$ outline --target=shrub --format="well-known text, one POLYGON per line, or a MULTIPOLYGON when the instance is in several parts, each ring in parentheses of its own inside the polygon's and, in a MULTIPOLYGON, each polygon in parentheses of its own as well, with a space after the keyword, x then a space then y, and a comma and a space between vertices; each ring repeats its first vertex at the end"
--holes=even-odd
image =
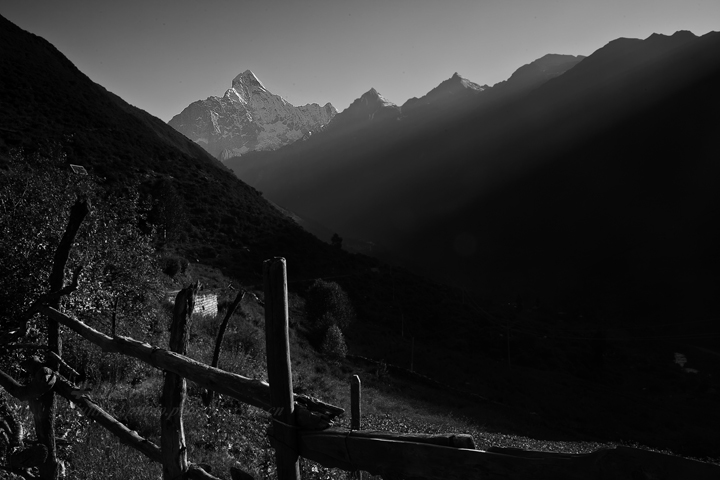
POLYGON ((332 325, 327 329, 322 346, 322 353, 332 358, 337 359, 344 358, 347 354, 347 347, 344 340, 344 337, 340 329, 337 325, 332 325))
POLYGON ((179 273, 185 273, 189 264, 188 260, 182 257, 171 255, 160 258, 160 265, 163 272, 167 275, 172 278, 179 273))
POLYGON ((2 255, 0 270, 0 337, 6 337, 13 332, 27 332, 25 336, 13 339, 22 343, 43 342, 44 322, 34 318, 24 327, 22 312, 46 291, 55 253, 65 230, 70 212, 78 198, 84 198, 90 211, 82 222, 67 260, 65 284, 69 283, 70 272, 82 270, 77 289, 61 301, 65 310, 96 328, 106 327, 108 317, 115 314, 122 319, 122 334, 141 334, 149 320, 154 316, 162 288, 151 238, 142 232, 138 225, 145 215, 146 207, 141 201, 137 185, 129 185, 120 189, 105 190, 93 175, 77 175, 68 169, 63 156, 47 158, 39 156, 22 157, 18 154, 12 158, 8 169, 0 178, 0 248, 2 255))
POLYGON ((336 325, 341 329, 346 328, 355 318, 355 311, 346 292, 336 282, 328 282, 318 278, 310 287, 306 294, 306 304, 305 308, 310 330, 316 332, 323 332, 332 325, 336 325))

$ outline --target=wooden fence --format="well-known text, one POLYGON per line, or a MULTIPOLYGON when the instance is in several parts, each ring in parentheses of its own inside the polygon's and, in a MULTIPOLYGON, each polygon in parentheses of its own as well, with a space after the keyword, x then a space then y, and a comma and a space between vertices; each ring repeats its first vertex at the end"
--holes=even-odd
MULTIPOLYGON (((109 352, 115 352, 135 358, 166 372, 161 420, 161 447, 145 439, 103 410, 88 396, 44 364, 35 364, 33 380, 24 386, 0 371, 0 383, 9 393, 22 400, 35 398, 51 390, 82 407, 81 411, 116 435, 122 442, 138 450, 152 460, 163 463, 163 479, 218 479, 203 468, 187 461, 182 418, 186 379, 192 380, 208 391, 224 394, 267 411, 273 418, 268 434, 275 450, 279 480, 299 479, 299 458, 304 457, 325 466, 356 472, 363 471, 389 478, 428 479, 513 479, 594 480, 625 479, 720 479, 720 466, 627 447, 600 450, 587 454, 560 454, 509 449, 476 450, 471 435, 438 435, 406 434, 360 430, 360 378, 353 378, 351 393, 351 429, 334 427, 333 420, 345 410, 308 396, 295 394, 293 390, 288 339, 288 312, 286 266, 284 258, 275 258, 264 262, 267 363, 269 383, 248 378, 198 362, 185 356, 188 325, 193 311, 197 285, 179 291, 175 304, 169 350, 122 336, 107 336, 49 305, 36 305, 35 309, 109 352)), ((244 478, 242 472, 230 470, 231 478, 244 478)))

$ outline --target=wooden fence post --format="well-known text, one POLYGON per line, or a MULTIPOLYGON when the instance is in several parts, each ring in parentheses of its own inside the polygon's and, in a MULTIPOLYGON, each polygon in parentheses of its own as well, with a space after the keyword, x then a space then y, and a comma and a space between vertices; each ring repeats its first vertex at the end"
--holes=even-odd
POLYGON ((361 426, 361 408, 360 404, 361 398, 361 382, 358 375, 354 375, 351 380, 351 430, 360 430, 361 426))
MULTIPOLYGON (((351 430, 361 430, 361 382, 358 375, 354 375, 351 380, 351 430)), ((353 479, 362 480, 363 475, 361 471, 359 470, 353 472, 353 479)))
MULTIPOLYGON (((187 455, 182 418, 186 393, 186 380, 182 376, 166 371, 161 404, 161 446, 163 469, 163 479, 172 480, 184 478, 188 469, 187 455)), ((171 328, 169 346, 171 351, 186 355, 191 318, 194 308, 195 296, 200 286, 198 281, 196 283, 180 291, 176 297, 171 328)))
POLYGON ((279 480, 300 480, 297 436, 295 424, 293 390, 290 359, 288 326, 289 322, 287 291, 286 259, 277 257, 265 261, 263 266, 265 301, 266 353, 273 421, 272 428, 273 445, 276 451, 276 461, 279 480))

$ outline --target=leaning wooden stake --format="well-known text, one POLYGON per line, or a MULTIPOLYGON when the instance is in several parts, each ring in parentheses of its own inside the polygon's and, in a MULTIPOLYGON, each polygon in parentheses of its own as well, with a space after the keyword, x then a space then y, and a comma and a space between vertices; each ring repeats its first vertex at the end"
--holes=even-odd
MULTIPOLYGON (((351 382, 351 430, 361 430, 361 382, 358 375, 353 375, 351 382)), ((359 470, 353 472, 353 479, 362 480, 363 476, 361 471, 359 470)))
MULTIPOLYGON (((162 396, 161 425, 161 446, 163 458, 163 478, 167 480, 180 479, 186 475, 188 469, 187 454, 182 417, 186 393, 186 381, 183 377, 171 372, 166 372, 162 396)), ((196 294, 199 287, 199 282, 180 291, 177 296, 174 308, 170 337, 170 350, 183 355, 186 354, 191 317, 193 312, 196 294)))
POLYGON ((274 439, 278 476, 279 480, 300 480, 297 440, 297 430, 295 423, 292 379, 290 359, 288 327, 289 320, 287 294, 287 283, 286 262, 284 258, 276 258, 264 261, 265 320, 267 365, 273 420, 271 435, 274 439))

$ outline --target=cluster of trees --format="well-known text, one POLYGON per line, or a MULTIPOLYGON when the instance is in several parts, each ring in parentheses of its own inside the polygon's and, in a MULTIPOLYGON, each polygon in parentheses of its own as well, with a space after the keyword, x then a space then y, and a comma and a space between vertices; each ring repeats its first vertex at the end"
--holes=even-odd
MULTIPOLYGON (((52 307, 60 308, 88 324, 105 331, 143 337, 157 315, 164 288, 156 257, 154 228, 146 221, 152 205, 142 199, 138 184, 107 189, 98 177, 73 172, 61 150, 26 155, 15 153, 0 168, 0 249, 3 253, 3 261, 0 265, 0 369, 4 379, 24 376, 22 365, 35 358, 53 370, 62 370, 63 340, 58 324, 37 314, 31 316, 26 313, 34 303, 41 299, 52 307)), ((59 473, 54 440, 55 400, 53 390, 30 402, 38 440, 47 447, 47 456, 38 467, 42 479, 56 479, 59 473)), ((64 356, 77 370, 83 367, 64 356)))
POLYGON ((308 289, 305 296, 306 303, 305 308, 309 331, 313 340, 320 345, 321 351, 332 358, 343 358, 347 353, 347 348, 342 331, 349 326, 356 316, 353 306, 347 294, 337 282, 329 282, 318 278, 308 289))
MULTIPOLYGON (((64 283, 69 283, 74 272, 79 272, 79 283, 72 295, 63 298, 63 307, 90 324, 115 313, 132 320, 132 324, 141 324, 152 314, 153 298, 162 295, 154 244, 154 230, 145 223, 151 205, 141 200, 138 184, 107 191, 97 177, 73 173, 61 153, 46 157, 38 154, 30 158, 15 156, 0 177, 0 246, 5 260, 0 267, 0 318, 2 333, 16 330, 19 317, 41 294, 48 293, 51 273, 57 248, 65 231, 73 204, 81 200, 88 210, 79 227, 64 267, 64 283)), ((35 324, 31 322, 27 331, 32 331, 35 324)))

